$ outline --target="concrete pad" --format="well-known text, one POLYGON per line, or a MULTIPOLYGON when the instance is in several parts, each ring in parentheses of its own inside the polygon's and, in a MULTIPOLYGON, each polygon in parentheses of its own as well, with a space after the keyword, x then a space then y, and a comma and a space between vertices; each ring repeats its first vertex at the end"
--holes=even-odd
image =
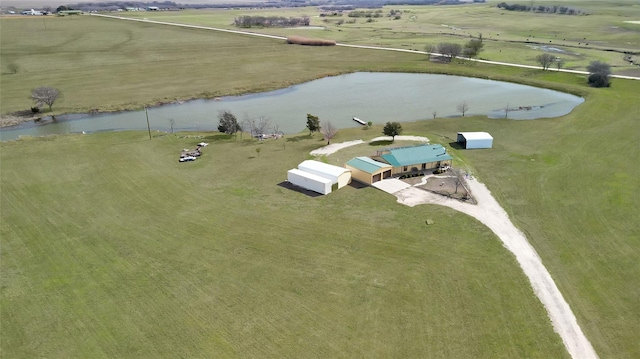
POLYGON ((373 183, 372 186, 377 188, 383 191, 388 193, 393 194, 404 189, 411 187, 412 186, 398 179, 394 178, 389 178, 391 179, 387 179, 373 183))

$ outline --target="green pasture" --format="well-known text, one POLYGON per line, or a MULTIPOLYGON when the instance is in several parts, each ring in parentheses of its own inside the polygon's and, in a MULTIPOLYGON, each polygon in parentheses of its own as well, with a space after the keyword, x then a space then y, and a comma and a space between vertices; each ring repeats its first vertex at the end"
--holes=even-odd
POLYGON ((375 57, 369 57, 366 50, 351 50, 339 47, 301 47, 288 45, 282 40, 242 36, 212 31, 188 29, 85 16, 74 17, 27 19, 0 19, 2 48, 0 54, 2 65, 0 103, 0 114, 27 109, 33 104, 29 98, 32 88, 40 86, 52 86, 61 90, 65 96, 52 107, 55 113, 82 111, 130 109, 165 102, 201 97, 212 97, 281 88, 332 74, 362 70, 393 69, 397 71, 405 71, 418 68, 427 61, 424 56, 415 56, 408 59, 391 52, 378 52, 375 57), (10 63, 19 64, 19 71, 14 74, 8 71, 10 63))
MULTIPOLYGON (((311 197, 281 186, 287 172, 325 142, 300 134, 265 143, 223 137, 216 134, 155 134, 151 142, 144 131, 39 138, 0 143, 0 275, 2 279, 0 348, 4 358, 133 357, 315 357, 552 358, 568 356, 515 260, 486 227, 466 216, 435 206, 403 207, 392 197, 371 188, 345 188, 325 197, 311 197), (194 163, 177 163, 178 152, 203 140, 212 143, 194 163)), ((488 131, 495 137, 493 150, 464 151, 452 149, 458 166, 469 168, 488 187, 537 250, 600 357, 640 358, 640 271, 638 231, 640 161, 637 141, 640 82, 614 79, 610 89, 587 88, 584 76, 468 63, 435 64, 420 55, 335 47, 312 48, 288 45, 276 40, 86 17, 1 20, 0 113, 29 109, 31 87, 46 85, 60 88, 66 97, 54 105, 54 112, 119 109, 200 96, 210 97, 276 88, 331 74, 355 71, 394 71, 447 73, 503 80, 556 89, 584 96, 586 101, 563 118, 522 121, 476 117, 437 119, 403 123, 405 134, 423 135, 447 146, 459 131, 488 131), (13 60, 21 65, 17 74, 8 74, 5 66, 13 60)), ((382 123, 369 130, 341 130, 334 142, 381 136, 382 123)), ((378 147, 361 145, 323 159, 338 164, 351 155, 368 154, 378 147)), ((615 16, 616 7, 607 5, 606 16, 615 16)))
MULTIPOLYGON (((15 358, 47 357, 54 358, 119 357, 123 358, 194 357, 315 357, 319 358, 388 357, 560 358, 567 356, 544 311, 514 259, 491 232, 479 222, 445 208, 426 206, 411 208, 396 204, 393 197, 372 188, 345 188, 325 197, 312 197, 281 186, 288 170, 309 157, 308 152, 324 143, 319 137, 293 136, 269 142, 230 140, 214 134, 197 137, 155 134, 151 142, 143 131, 66 136, 1 143, 0 160, 2 164, 2 295, 0 305, 4 332, 0 340, 3 356, 15 358), (179 151, 202 140, 212 143, 194 163, 177 163, 179 151), (432 219, 436 224, 427 227, 425 220, 432 219)), ((360 129, 341 132, 339 140, 361 136, 360 129)))
MULTIPOLYGON (((509 61, 531 65, 538 65, 534 57, 546 51, 539 46, 547 46, 564 50, 560 53, 551 52, 566 61, 565 68, 584 70, 591 60, 599 60, 611 63, 616 73, 639 74, 638 68, 624 61, 624 54, 605 50, 635 52, 637 62, 640 45, 640 26, 624 22, 640 19, 640 5, 633 1, 622 1, 614 3, 575 0, 562 2, 564 6, 574 8, 588 15, 575 16, 529 13, 497 9, 497 1, 466 6, 387 6, 382 9, 384 16, 369 23, 366 18, 355 18, 355 23, 347 23, 351 19, 346 13, 342 16, 320 17, 322 11, 316 7, 309 7, 285 9, 227 9, 187 11, 180 12, 126 13, 122 16, 234 29, 233 19, 241 15, 299 17, 308 15, 311 19, 311 27, 320 26, 326 29, 299 29, 255 28, 251 31, 282 36, 301 35, 331 39, 341 43, 390 47, 423 51, 426 45, 447 42, 465 43, 471 37, 478 37, 480 33, 487 42, 480 58, 496 61, 509 61), (391 9, 402 11, 400 20, 387 16, 391 9)), ((552 6, 556 3, 539 2, 534 5, 552 6)), ((359 9, 365 11, 372 9, 359 9)))

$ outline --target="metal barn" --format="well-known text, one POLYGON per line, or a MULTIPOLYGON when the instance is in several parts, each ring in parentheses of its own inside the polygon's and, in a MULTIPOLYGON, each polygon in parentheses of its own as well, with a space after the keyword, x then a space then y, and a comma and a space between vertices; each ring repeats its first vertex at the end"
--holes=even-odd
POLYGON ((481 149, 492 148, 493 138, 489 133, 485 132, 458 132, 457 137, 457 142, 461 144, 465 149, 481 149))
POLYGON ((290 183, 303 188, 309 190, 325 195, 331 193, 332 189, 332 180, 307 172, 297 169, 290 169, 287 174, 287 178, 290 183))
POLYGON ((328 164, 323 162, 312 160, 305 160, 297 166, 299 170, 317 175, 331 180, 333 184, 337 184, 337 189, 341 188, 347 185, 351 182, 351 171, 346 168, 328 164))

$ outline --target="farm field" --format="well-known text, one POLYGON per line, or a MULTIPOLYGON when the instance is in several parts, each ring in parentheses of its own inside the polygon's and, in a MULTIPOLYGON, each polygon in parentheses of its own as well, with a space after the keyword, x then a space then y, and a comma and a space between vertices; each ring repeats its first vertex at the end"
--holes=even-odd
MULTIPOLYGON (((118 13, 119 16, 233 29, 233 20, 240 16, 272 16, 295 17, 310 16, 310 28, 251 28, 246 30, 254 32, 283 36, 296 35, 330 39, 346 44, 368 45, 425 51, 426 45, 447 42, 463 44, 472 36, 477 38, 481 33, 485 42, 485 47, 479 58, 495 61, 510 62, 531 65, 538 65, 535 57, 546 50, 566 61, 564 68, 584 71, 590 61, 600 60, 611 64, 615 73, 640 76, 640 69, 624 60, 624 52, 635 53, 635 62, 640 62, 638 50, 640 46, 640 26, 625 22, 640 19, 640 6, 634 1, 619 2, 565 1, 562 5, 578 10, 589 15, 575 16, 509 11, 497 8, 498 0, 469 6, 386 6, 381 9, 381 17, 370 19, 349 17, 346 12, 340 16, 319 16, 330 12, 323 11, 317 7, 308 7, 284 9, 225 9, 172 12, 142 12, 118 13), (388 15, 392 10, 400 11, 400 19, 388 15)), ((541 2, 535 4, 551 6, 555 4, 541 2)), ((361 11, 376 11, 379 9, 357 9, 361 11)), ((507 3, 521 3, 531 6, 530 2, 516 2, 507 3)))
MULTIPOLYGON (((378 190, 349 188, 314 199, 279 186, 290 169, 325 142, 302 134, 266 143, 236 140, 215 134, 155 134, 151 142, 143 132, 120 132, 20 140, 0 144, 0 212, 2 355, 9 357, 194 357, 212 355, 223 357, 357 357, 568 357, 514 259, 485 227, 468 217, 438 206, 406 208, 378 190), (212 143, 200 160, 179 165, 176 153, 202 140, 212 143), (435 226, 425 226, 425 219, 435 220, 435 226)), ((2 113, 28 108, 30 88, 45 84, 62 88, 65 95, 53 111, 129 108, 157 102, 276 88, 330 74, 354 71, 438 72, 500 79, 563 90, 586 97, 585 103, 563 118, 528 121, 493 120, 477 117, 451 118, 402 123, 406 134, 424 135, 439 143, 448 144, 458 131, 488 131, 496 138, 490 151, 455 151, 456 165, 468 167, 491 191, 539 253, 600 357, 637 358, 640 350, 635 333, 640 332, 640 268, 637 224, 640 151, 637 145, 640 81, 616 80, 609 89, 588 89, 584 76, 472 64, 432 64, 419 55, 340 48, 308 48, 285 45, 278 41, 85 17, 71 18, 38 20, 1 20, 2 62, 19 61, 20 72, 0 74, 2 113), (34 35, 21 41, 15 37, 27 31, 34 35)), ((381 123, 370 130, 341 130, 334 142, 380 136, 381 123)), ((331 164, 372 150, 367 145, 326 157, 331 164)))

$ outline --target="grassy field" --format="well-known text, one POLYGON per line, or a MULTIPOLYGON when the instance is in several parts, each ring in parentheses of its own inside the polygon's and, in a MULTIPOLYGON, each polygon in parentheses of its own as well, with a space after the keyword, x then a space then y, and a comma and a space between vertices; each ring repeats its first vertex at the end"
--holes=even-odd
MULTIPOLYGON (((395 203, 394 198, 374 189, 348 187, 326 197, 311 197, 279 186, 287 170, 308 157, 308 151, 324 143, 318 138, 294 137, 266 143, 219 140, 213 135, 203 139, 212 143, 197 162, 178 164, 177 153, 202 139, 163 135, 149 141, 144 133, 129 132, 22 141, 1 144, 2 180, 2 352, 5 357, 286 357, 415 357, 454 358, 566 357, 565 351, 514 259, 489 230, 474 220, 440 207, 407 208, 395 203), (436 224, 427 227, 424 220, 433 219, 436 224)), ((360 135, 360 129, 341 132, 342 139, 360 135)))
MULTIPOLYGON (((176 154, 202 139, 158 134, 150 142, 144 133, 126 132, 30 139, 0 144, 1 296, 2 335, 0 342, 3 357, 338 357, 562 357, 567 355, 515 261, 483 225, 447 209, 429 206, 407 209, 377 190, 348 188, 315 199, 279 186, 291 168, 324 142, 301 135, 261 144, 206 135, 210 143, 202 160, 179 165, 176 154), (437 225, 426 227, 424 220, 433 219, 437 225)), ((601 358, 637 358, 640 350, 635 333, 640 332, 640 267, 637 223, 640 152, 637 145, 640 81, 614 80, 611 89, 588 89, 583 76, 479 65, 428 63, 423 56, 338 48, 306 48, 283 45, 276 41, 119 22, 84 17, 69 19, 43 19, 2 20, 2 63, 21 60, 18 74, 2 73, 2 113, 24 108, 31 86, 46 84, 60 87, 66 96, 54 109, 118 108, 203 94, 213 95, 275 87, 332 73, 365 70, 446 72, 508 80, 563 90, 584 96, 587 101, 563 118, 531 121, 490 120, 476 116, 403 123, 406 134, 424 135, 446 145, 458 131, 488 130, 495 137, 494 149, 487 151, 454 151, 457 165, 467 166, 486 184, 535 246, 601 358), (42 35, 13 40, 27 28, 34 34, 58 31, 47 48, 42 35)), ((367 131, 342 129, 334 142, 381 135, 380 126, 367 131)), ((346 154, 327 157, 338 164, 346 154)), ((363 155, 375 149, 363 144, 363 155)))
MULTIPOLYGON (((63 90, 64 97, 55 104, 53 113, 139 108, 145 105, 197 97, 212 97, 278 88, 335 73, 383 69, 398 71, 434 70, 435 65, 425 64, 424 56, 406 57, 391 53, 350 50, 339 48, 297 48, 276 40, 259 39, 207 31, 188 30, 148 24, 144 25, 83 16, 59 18, 0 18, 1 32, 0 114, 29 109, 32 104, 29 98, 31 89, 40 86, 53 86, 63 90), (12 64, 18 64, 18 72, 14 74, 9 70, 12 64)), ((210 10, 175 12, 118 13, 128 16, 219 27, 230 28, 234 17, 244 14, 295 16, 312 15, 312 25, 326 26, 328 30, 253 29, 260 32, 284 36, 293 35, 327 38, 346 43, 424 50, 425 45, 446 41, 466 42, 465 37, 481 32, 487 41, 481 58, 535 65, 535 56, 541 53, 529 40, 561 47, 569 52, 561 56, 566 62, 565 67, 583 70, 590 61, 597 59, 613 64, 615 73, 635 74, 637 68, 625 63, 620 53, 595 50, 595 46, 635 52, 640 46, 640 26, 623 22, 640 17, 637 3, 621 1, 619 7, 575 0, 576 7, 595 13, 588 16, 566 16, 530 14, 505 11, 498 21, 490 21, 498 11, 493 3, 468 6, 406 7, 402 20, 380 19, 370 24, 359 18, 355 24, 322 23, 317 8, 257 10, 210 10), (581 46, 585 38, 594 39, 589 47, 581 46)), ((487 71, 481 67, 465 70, 471 75, 484 77, 487 71)), ((511 70, 490 70, 511 75, 511 70)), ((447 67, 438 71, 454 71, 447 67)))
MULTIPOLYGON (((539 46, 547 46, 564 50, 552 53, 565 61, 565 68, 584 70, 591 60, 606 61, 612 65, 615 72, 640 75, 640 70, 624 60, 623 54, 604 50, 636 52, 636 61, 640 62, 638 51, 640 47, 640 26, 624 22, 640 19, 640 6, 634 1, 609 2, 571 1, 563 3, 588 15, 573 16, 506 11, 496 7, 497 1, 469 6, 388 6, 383 8, 383 16, 368 23, 366 18, 355 18, 355 23, 346 23, 351 19, 347 15, 321 18, 322 11, 316 7, 285 9, 238 9, 185 11, 178 14, 163 12, 126 13, 122 16, 234 29, 233 18, 243 15, 253 15, 295 17, 307 16, 311 17, 311 27, 324 27, 320 30, 302 29, 257 28, 252 31, 282 36, 295 35, 312 36, 335 40, 341 43, 390 47, 424 51, 426 45, 442 42, 454 42, 463 44, 472 36, 476 37, 482 32, 486 47, 479 57, 484 59, 537 65, 535 57, 544 51, 539 46), (390 10, 402 10, 401 18, 397 20, 388 16, 390 10)), ((555 3, 536 2, 552 7, 555 3)))

